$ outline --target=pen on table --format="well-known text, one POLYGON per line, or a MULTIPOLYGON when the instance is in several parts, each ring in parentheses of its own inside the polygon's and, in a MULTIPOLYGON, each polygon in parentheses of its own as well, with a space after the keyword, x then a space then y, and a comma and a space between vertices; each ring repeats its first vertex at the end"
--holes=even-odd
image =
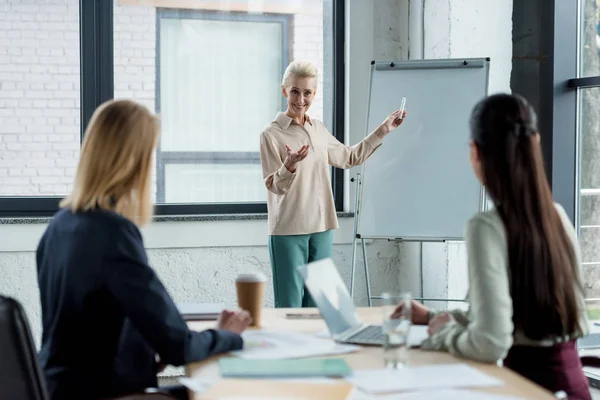
POLYGON ((321 315, 312 313, 313 314, 301 313, 287 313, 285 318, 292 319, 321 319, 321 315))

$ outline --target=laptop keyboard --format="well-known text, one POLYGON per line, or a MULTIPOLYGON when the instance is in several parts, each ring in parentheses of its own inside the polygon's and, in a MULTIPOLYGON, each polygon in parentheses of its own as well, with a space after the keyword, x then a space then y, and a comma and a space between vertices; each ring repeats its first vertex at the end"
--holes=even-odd
POLYGON ((596 333, 592 333, 577 340, 578 349, 580 350, 585 349, 596 349, 600 348, 600 334, 596 333))
POLYGON ((353 343, 378 344, 383 343, 384 335, 381 326, 371 325, 363 330, 352 336, 346 341, 353 343))

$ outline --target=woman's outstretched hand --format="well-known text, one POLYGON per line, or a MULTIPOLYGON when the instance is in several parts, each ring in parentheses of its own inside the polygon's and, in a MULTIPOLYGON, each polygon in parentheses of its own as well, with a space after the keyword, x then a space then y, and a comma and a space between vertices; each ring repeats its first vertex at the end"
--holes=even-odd
POLYGON ((310 146, 308 145, 304 145, 294 152, 289 145, 286 144, 286 148, 287 156, 284 162, 285 167, 289 171, 293 173, 296 171, 296 164, 305 159, 308 153, 310 146))
POLYGON ((402 124, 407 115, 407 111, 403 111, 401 116, 401 111, 397 110, 389 115, 381 124, 379 128, 378 136, 382 139, 389 133, 394 130, 402 124))

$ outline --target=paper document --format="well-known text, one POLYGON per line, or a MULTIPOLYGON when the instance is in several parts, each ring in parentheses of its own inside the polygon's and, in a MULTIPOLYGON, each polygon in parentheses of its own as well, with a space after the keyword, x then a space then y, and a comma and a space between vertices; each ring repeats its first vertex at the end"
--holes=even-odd
POLYGON ((240 351, 232 352, 231 354, 242 358, 251 359, 278 359, 310 357, 351 353, 359 350, 358 346, 338 344, 330 340, 315 338, 314 336, 285 331, 265 330, 247 330, 242 335, 244 342, 244 348, 240 351))
POLYGON ((206 391, 220 378, 216 377, 190 378, 186 377, 182 377, 178 379, 180 383, 189 389, 197 393, 201 393, 206 391))
POLYGON ((411 325, 409 332, 408 341, 409 347, 420 347, 423 341, 428 338, 428 325, 411 325))
POLYGON ((456 364, 448 364, 417 367, 411 367, 400 369, 385 369, 362 371, 357 371, 350 377, 345 379, 352 383, 362 390, 369 393, 386 393, 440 389, 502 386, 503 382, 480 372, 465 364, 458 363, 456 364))

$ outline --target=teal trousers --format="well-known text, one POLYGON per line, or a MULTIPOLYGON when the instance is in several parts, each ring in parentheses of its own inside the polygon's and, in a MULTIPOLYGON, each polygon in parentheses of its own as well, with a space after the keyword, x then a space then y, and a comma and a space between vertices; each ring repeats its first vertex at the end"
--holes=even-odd
POLYGON ((275 308, 288 308, 315 307, 314 301, 305 287, 301 276, 297 271, 297 267, 315 261, 332 257, 332 230, 318 233, 302 235, 273 235, 269 237, 269 248, 273 279, 275 308))

